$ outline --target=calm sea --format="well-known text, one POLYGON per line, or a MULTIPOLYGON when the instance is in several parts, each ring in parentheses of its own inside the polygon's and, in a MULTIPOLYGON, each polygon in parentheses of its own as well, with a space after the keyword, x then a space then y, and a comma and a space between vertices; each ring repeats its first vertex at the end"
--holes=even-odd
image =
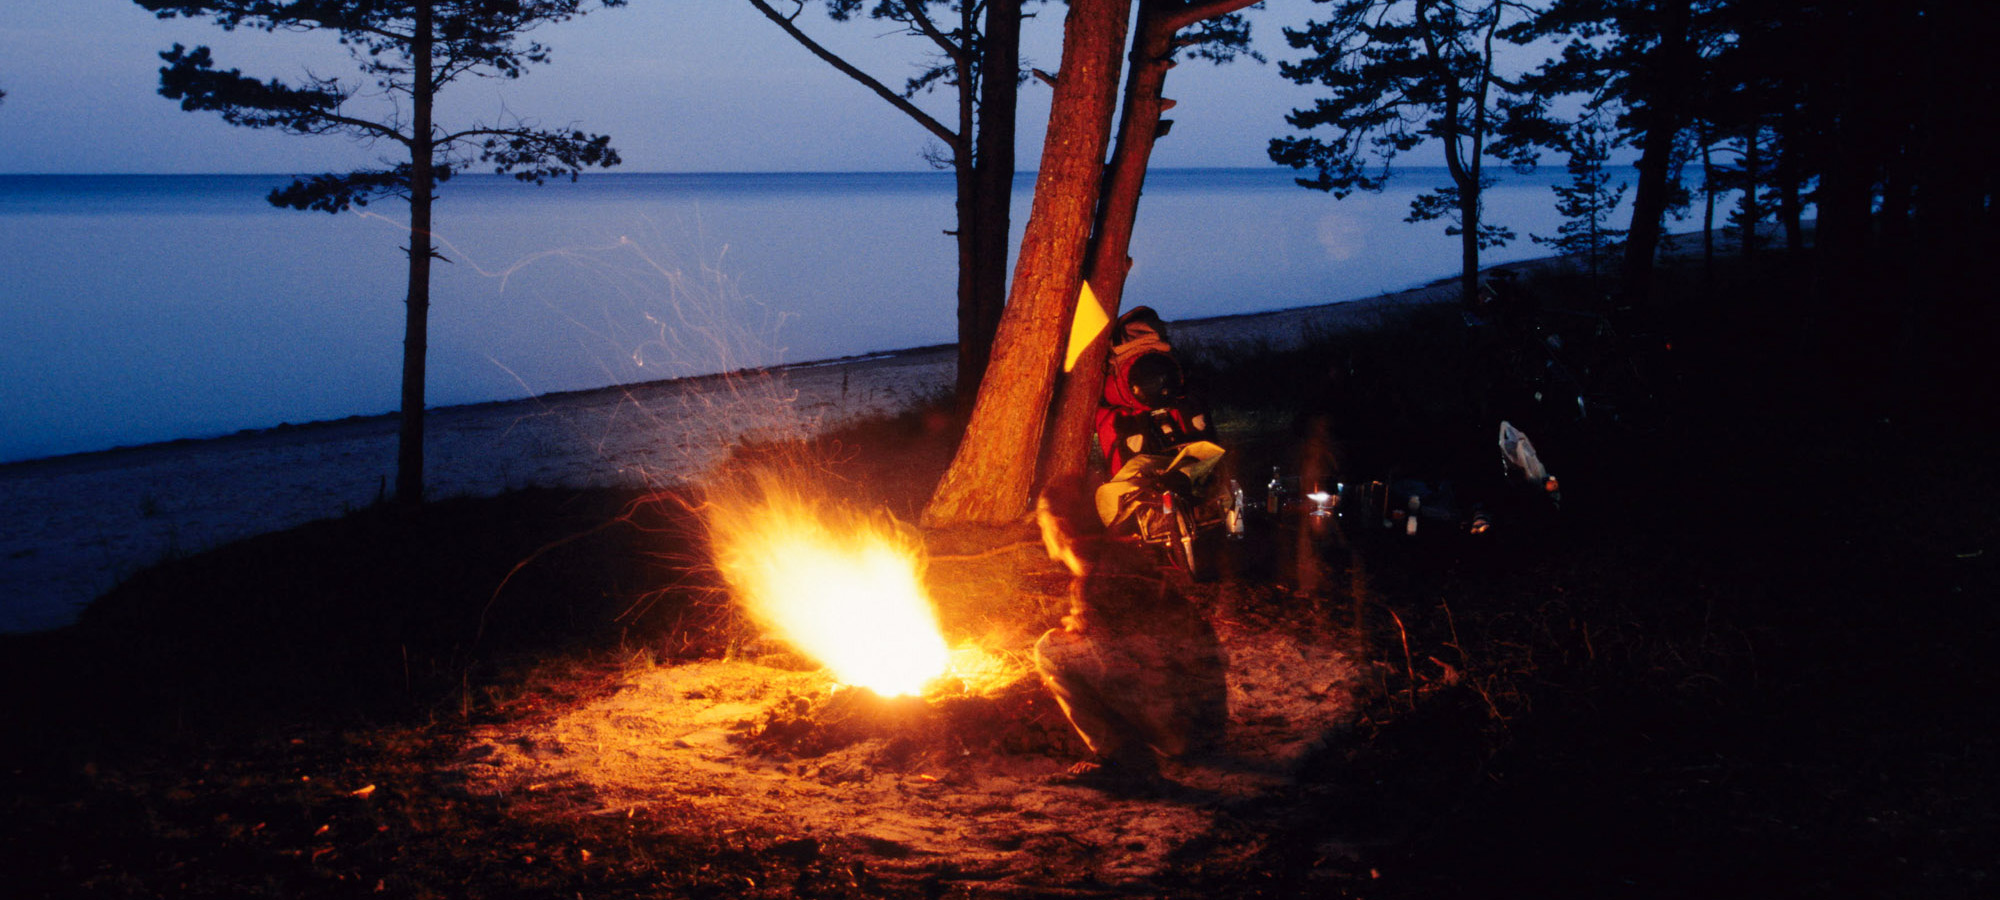
MULTIPOLYGON (((853 174, 605 174, 536 188, 493 176, 462 176, 443 186, 436 228, 446 247, 433 284, 429 395, 435 406, 498 400, 732 369, 945 343, 955 339, 953 197, 948 173, 853 174)), ((341 215, 273 209, 262 198, 283 176, 106 176, 0 176, 0 425, 0 462, 393 410, 397 406, 405 274, 400 200, 341 215)), ((1457 242, 1437 223, 1403 223, 1411 196, 1446 181, 1442 170, 1406 169, 1386 192, 1340 200, 1295 186, 1286 170, 1160 170, 1150 176, 1135 235, 1127 302, 1153 305, 1170 319, 1259 311, 1363 297, 1444 277, 1456 268, 1457 242)), ((1522 238, 1488 257, 1494 263, 1544 254, 1526 235, 1554 233, 1559 223, 1549 187, 1564 178, 1559 167, 1526 176, 1504 172, 1489 198, 1489 219, 1513 226, 1522 238)), ((1029 212, 1032 174, 1017 179, 1015 237, 1029 212)))

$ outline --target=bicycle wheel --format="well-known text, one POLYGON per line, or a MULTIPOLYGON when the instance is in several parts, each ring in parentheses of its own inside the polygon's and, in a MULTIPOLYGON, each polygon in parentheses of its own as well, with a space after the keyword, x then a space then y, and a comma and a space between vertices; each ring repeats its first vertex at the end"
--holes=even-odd
POLYGON ((1182 571, 1193 581, 1208 581, 1212 576, 1202 547, 1202 534, 1189 507, 1183 503, 1177 503, 1163 513, 1162 523, 1166 532, 1163 546, 1173 565, 1182 571))

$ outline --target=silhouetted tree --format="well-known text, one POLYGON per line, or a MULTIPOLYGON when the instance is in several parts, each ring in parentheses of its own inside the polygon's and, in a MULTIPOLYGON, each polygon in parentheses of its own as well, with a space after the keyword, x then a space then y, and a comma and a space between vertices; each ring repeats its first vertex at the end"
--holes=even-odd
MULTIPOLYGON (((804 0, 789 0, 790 10, 782 13, 768 0, 748 1, 806 49, 875 93, 936 137, 946 149, 940 161, 954 170, 957 212, 956 240, 959 260, 957 393, 960 409, 968 408, 992 353, 991 346, 1006 298, 1018 89, 1021 82, 1020 47, 1024 0, 879 0, 865 12, 870 19, 892 23, 931 46, 935 59, 897 91, 838 55, 806 33, 796 21, 805 8, 804 0), (941 84, 954 89, 955 124, 949 126, 914 103, 915 97, 941 84)), ((839 22, 861 15, 865 0, 826 0, 827 15, 839 22)))
POLYGON ((1450 217, 1456 224, 1446 230, 1461 238, 1461 289, 1469 299, 1477 290, 1480 250, 1510 240, 1513 232, 1482 221, 1483 157, 1489 155, 1510 86, 1495 69, 1495 46, 1514 37, 1528 18, 1527 8, 1509 0, 1463 3, 1440 0, 1316 0, 1337 3, 1327 20, 1284 31, 1291 46, 1313 54, 1294 63, 1280 63, 1281 74, 1299 84, 1323 86, 1330 91, 1311 108, 1292 111, 1286 121, 1307 136, 1272 139, 1269 151, 1272 160, 1299 169, 1315 169, 1316 177, 1296 179, 1304 186, 1345 196, 1355 190, 1381 190, 1396 156, 1432 141, 1441 143, 1452 184, 1413 200, 1410 220, 1450 217), (1326 139, 1310 134, 1323 127, 1333 133, 1326 139))
POLYGON ((1754 261, 1762 241, 1758 231, 1772 213, 1766 202, 1765 190, 1770 178, 1770 146, 1762 129, 1753 127, 1727 143, 1724 148, 1738 160, 1734 166, 1719 167, 1716 174, 1723 180, 1723 186, 1734 189, 1738 195, 1737 206, 1728 216, 1729 225, 1736 230, 1741 257, 1746 261, 1754 261))
POLYGON ((1988 60, 2000 38, 2000 23, 1979 5, 1943 0, 1879 3, 1866 0, 1736 0, 1744 8, 1742 36, 1731 61, 1730 79, 1755 90, 1753 108, 1778 128, 1779 207, 1786 181, 1809 185, 1817 221, 1813 242, 1816 299, 1832 311, 1846 311, 1859 347, 1896 335, 1892 353, 1872 345, 1866 359, 1898 359, 1896 376, 1938 383, 1937 372, 1954 370, 1946 381, 1976 404, 2000 381, 1991 348, 2000 338, 2000 307, 1993 303, 1988 268, 2000 207, 2000 177, 1990 159, 1993 136, 2000 131, 2000 77, 1988 60))
POLYGON ((1522 80, 1523 87, 1544 98, 1565 94, 1584 94, 1588 108, 1597 109, 1616 103, 1622 140, 1639 148, 1638 174, 1621 278, 1621 291, 1632 298, 1647 295, 1667 211, 1685 195, 1676 178, 1683 149, 1682 133, 1693 123, 1708 87, 1704 61, 1726 47, 1731 37, 1726 0, 1556 0, 1519 33, 1520 38, 1566 37, 1562 53, 1522 80))
POLYGON ((1623 181, 1612 187, 1612 175, 1605 167, 1613 143, 1604 126, 1594 119, 1586 119, 1571 128, 1567 147, 1569 184, 1551 186, 1557 197, 1556 210, 1566 218, 1555 236, 1530 235, 1536 243, 1547 245, 1564 254, 1585 256, 1590 274, 1594 277, 1599 273, 1599 258, 1627 231, 1610 227, 1610 222, 1629 185, 1623 181))
MULTIPOLYGON (((432 208, 436 186, 467 167, 483 163, 523 181, 538 183, 557 175, 573 178, 586 166, 613 166, 620 160, 605 136, 533 127, 525 122, 475 123, 453 130, 435 122, 435 98, 448 83, 470 76, 513 78, 548 59, 548 48, 520 37, 535 26, 565 21, 585 12, 589 0, 134 0, 162 18, 207 18, 224 29, 334 31, 362 77, 352 82, 308 73, 295 83, 256 80, 235 69, 216 69, 208 48, 178 45, 161 54, 160 93, 188 110, 217 112, 229 124, 303 135, 335 134, 396 149, 385 167, 300 178, 268 195, 272 205, 337 213, 387 195, 408 200, 410 236, 396 496, 401 503, 420 503, 423 493, 423 426, 431 259, 440 258, 433 243, 432 208), (354 108, 369 90, 382 107, 371 114, 354 108)), ((595 6, 621 6, 625 0, 597 0, 595 6)))
MULTIPOLYGON (((1776 212, 1790 248, 1803 249, 1807 205, 1815 210, 1813 291, 1822 311, 1845 320, 1854 359, 1913 359, 1904 374, 1955 357, 1968 367, 1994 358, 1985 348, 2000 338, 2000 319, 1983 271, 1999 215, 2000 172, 1989 161, 1992 134, 2000 133, 2000 77, 1985 59, 2000 42, 2000 22, 1977 5, 1945 0, 1555 0, 1527 31, 1567 39, 1563 53, 1522 82, 1542 101, 1559 94, 1581 95, 1590 109, 1616 103, 1620 137, 1641 150, 1622 284, 1625 295, 1638 300, 1648 295, 1664 214, 1680 193, 1674 173, 1685 156, 1701 158, 1708 177, 1711 221, 1714 190, 1733 185, 1746 193, 1735 218, 1746 227, 1776 212), (1897 352, 1885 354, 1873 345, 1886 333, 1901 335, 1897 352), (1935 352, 1938 341, 1958 348, 1947 355, 1935 352), (1912 278, 1930 283, 1926 289, 1911 290, 1912 278)), ((1979 376, 2000 386, 2000 370, 1979 376)))

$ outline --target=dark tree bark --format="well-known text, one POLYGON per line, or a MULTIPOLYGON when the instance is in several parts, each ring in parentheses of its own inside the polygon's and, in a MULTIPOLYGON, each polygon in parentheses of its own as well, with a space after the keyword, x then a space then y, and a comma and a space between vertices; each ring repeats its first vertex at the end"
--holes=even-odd
MULTIPOLYGON (((1480 266, 1481 194, 1484 186, 1481 171, 1481 157, 1486 131, 1482 124, 1469 129, 1464 128, 1462 119, 1454 113, 1443 117, 1442 132, 1446 148, 1447 170, 1457 190, 1456 197, 1462 230, 1460 234, 1461 244, 1460 295, 1467 306, 1472 305, 1477 298, 1480 266), (1462 156, 1458 149, 1470 130, 1471 150, 1462 156)), ((1446 84, 1446 103, 1455 112, 1463 102, 1459 85, 1453 82, 1446 84)), ((1485 112, 1484 98, 1477 101, 1475 116, 1483 120, 1485 112)))
POLYGON ((1744 140, 1742 196, 1740 214, 1740 256, 1746 264, 1754 264, 1759 244, 1758 228, 1765 213, 1759 197, 1764 163, 1764 149, 1759 127, 1753 122, 1744 140))
POLYGON ((435 179, 434 164, 434 106, 436 85, 433 62, 434 28, 433 11, 429 2, 417 5, 411 50, 414 66, 411 92, 413 105, 410 198, 410 232, 404 349, 402 362, 400 428, 395 499, 404 504, 420 503, 423 497, 428 316, 431 260, 434 254, 432 223, 435 179))
POLYGON ((1780 118, 1780 141, 1777 149, 1776 178, 1779 191, 1778 215, 1786 238, 1786 247, 1789 252, 1797 253, 1805 250, 1803 219, 1804 200, 1803 195, 1804 170, 1801 159, 1800 144, 1804 141, 1795 107, 1784 110, 1780 118))
POLYGON ((1022 8, 1022 0, 988 0, 982 63, 983 78, 976 111, 978 132, 973 143, 973 171, 967 201, 971 215, 961 216, 960 227, 972 236, 961 244, 958 410, 969 410, 991 357, 992 344, 1006 301, 1013 182, 1016 168, 1016 141, 1022 8))
POLYGON ((1629 229, 1621 279, 1623 294, 1636 301, 1650 296, 1654 264, 1664 225, 1664 216, 1670 201, 1674 144, 1686 120, 1683 105, 1692 74, 1690 36, 1693 0, 1669 0, 1659 41, 1647 66, 1644 90, 1645 110, 1634 117, 1641 122, 1642 137, 1632 221, 1629 229))
POLYGON ((922 517, 925 525, 1018 521, 1027 511, 1066 325, 1076 300, 1109 141, 1131 0, 1073 0, 1065 20, 1062 55, 1035 193, 1006 310, 1002 315, 987 378, 982 380, 964 439, 922 517))

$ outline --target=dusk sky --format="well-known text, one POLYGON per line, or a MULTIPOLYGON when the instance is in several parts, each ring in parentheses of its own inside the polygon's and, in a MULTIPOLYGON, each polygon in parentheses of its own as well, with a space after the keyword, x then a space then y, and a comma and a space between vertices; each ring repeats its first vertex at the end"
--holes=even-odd
MULTIPOLYGON (((625 161, 622 172, 922 170, 929 135, 904 115, 805 51, 743 0, 632 0, 631 4, 539 30, 534 36, 554 49, 553 61, 516 81, 468 80, 450 86, 443 101, 463 121, 508 110, 550 126, 569 125, 612 136, 625 161)), ((308 66, 321 75, 351 76, 352 68, 330 34, 227 33, 205 21, 160 21, 128 0, 5 0, 0 26, 0 173, 241 173, 333 170, 372 164, 378 154, 340 137, 303 137, 227 126, 214 114, 185 112, 157 94, 158 53, 177 43, 212 46, 219 69, 238 68, 255 77, 294 79, 308 66)), ((1168 79, 1175 130, 1153 156, 1157 167, 1266 166, 1265 143, 1286 130, 1282 116, 1312 95, 1278 76, 1275 61, 1291 55, 1278 29, 1299 24, 1317 10, 1301 0, 1278 0, 1270 10, 1252 10, 1256 44, 1273 63, 1183 64, 1168 79)), ((831 23, 816 5, 801 18, 812 31, 892 86, 914 72, 927 44, 876 22, 831 23)), ((1050 3, 1026 26, 1026 63, 1049 71, 1058 67, 1062 5, 1050 3)), ((1035 168, 1050 91, 1033 80, 1022 91, 1020 168, 1035 168)), ((945 121, 950 97, 941 92, 919 101, 945 121)))

